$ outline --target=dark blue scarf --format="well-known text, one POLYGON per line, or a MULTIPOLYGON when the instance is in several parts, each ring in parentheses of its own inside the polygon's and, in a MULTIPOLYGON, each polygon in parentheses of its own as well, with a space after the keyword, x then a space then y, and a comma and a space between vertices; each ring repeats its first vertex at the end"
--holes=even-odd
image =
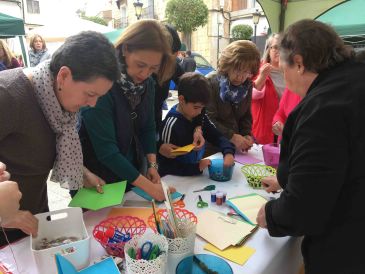
POLYGON ((223 102, 228 102, 236 104, 241 102, 247 95, 248 91, 252 89, 252 83, 251 79, 246 79, 246 81, 242 84, 238 86, 236 86, 232 85, 227 77, 222 75, 220 75, 216 78, 219 82, 219 86, 220 98, 221 98, 223 102))

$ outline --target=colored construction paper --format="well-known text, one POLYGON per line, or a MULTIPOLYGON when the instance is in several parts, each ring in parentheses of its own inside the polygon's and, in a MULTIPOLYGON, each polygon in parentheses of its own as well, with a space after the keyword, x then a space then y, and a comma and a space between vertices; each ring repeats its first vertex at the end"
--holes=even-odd
POLYGON ((256 158, 252 156, 247 153, 238 153, 238 151, 235 155, 235 161, 240 163, 243 164, 254 164, 258 163, 263 162, 263 161, 256 158))
POLYGON ((214 253, 224 258, 240 265, 242 265, 255 253, 255 249, 245 246, 232 246, 227 248, 222 251, 223 250, 220 250, 211 244, 209 243, 204 246, 204 249, 214 253))
POLYGON ((186 154, 190 152, 194 149, 195 145, 191 144, 181 147, 178 148, 171 151, 171 152, 174 156, 178 156, 186 154))
MULTIPOLYGON (((132 190, 133 191, 138 195, 149 201, 152 201, 152 197, 144 191, 141 189, 137 187, 133 187, 132 190)), ((175 192, 171 194, 172 200, 174 200, 182 196, 182 194, 178 192, 175 192)))
POLYGON ((255 225, 256 223, 256 218, 260 209, 267 201, 264 197, 255 193, 254 193, 246 195, 234 197, 227 200, 226 203, 231 207, 241 216, 248 222, 251 224, 255 225))
POLYGON ((126 187, 126 181, 104 185, 103 188, 104 193, 98 193, 95 188, 84 188, 80 189, 70 202, 69 207, 80 207, 89 209, 93 210, 97 210, 103 208, 121 204, 123 199, 126 187))
POLYGON ((109 213, 108 216, 108 218, 112 217, 125 216, 130 216, 137 217, 141 219, 147 224, 148 222, 148 217, 152 215, 153 213, 152 208, 138 208, 128 207, 125 207, 121 208, 112 208, 109 213))
POLYGON ((76 269, 68 260, 59 254, 55 254, 56 259, 56 263, 58 271, 58 274, 98 274, 102 273, 115 274, 120 274, 120 273, 112 258, 110 257, 102 261, 92 265, 82 270, 78 271, 76 269))

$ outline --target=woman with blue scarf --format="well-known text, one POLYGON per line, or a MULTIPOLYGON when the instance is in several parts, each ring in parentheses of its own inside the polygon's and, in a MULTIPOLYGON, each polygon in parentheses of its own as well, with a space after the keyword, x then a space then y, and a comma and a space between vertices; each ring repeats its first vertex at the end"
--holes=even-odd
POLYGON ((84 157, 84 165, 107 182, 110 183, 127 180, 127 191, 133 186, 138 187, 157 200, 165 200, 160 180, 156 158, 156 136, 154 114, 154 91, 155 83, 151 76, 154 72, 157 76, 157 81, 161 84, 171 77, 174 70, 175 59, 171 53, 171 37, 165 26, 155 20, 140 20, 125 29, 115 46, 119 53, 118 57, 121 69, 121 79, 115 83, 109 93, 99 99, 95 108, 85 108, 81 111, 82 121, 80 135, 84 157))
POLYGON ((51 58, 51 54, 49 53, 47 49, 45 40, 40 36, 40 35, 36 34, 30 39, 30 49, 29 54, 30 62, 30 66, 33 67, 37 66, 40 63, 51 58))
MULTIPOLYGON (((260 61, 260 54, 255 44, 249 41, 240 40, 232 43, 223 50, 218 62, 218 71, 208 74, 207 77, 210 82, 212 89, 211 99, 207 109, 208 116, 215 125, 235 146, 238 152, 246 151, 252 147, 253 143, 253 139, 251 135, 252 123, 251 107, 252 93, 252 82, 251 77, 258 72, 260 61)), ((206 154, 209 155, 217 152, 213 147, 208 145, 206 154)))

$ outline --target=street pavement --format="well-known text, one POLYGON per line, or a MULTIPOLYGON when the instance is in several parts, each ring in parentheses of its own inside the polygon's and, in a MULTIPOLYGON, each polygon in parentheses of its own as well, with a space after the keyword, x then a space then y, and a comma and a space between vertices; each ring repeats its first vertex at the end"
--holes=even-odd
MULTIPOLYGON (((48 191, 48 195, 49 205, 50 211, 53 211, 65 208, 67 207, 71 199, 69 193, 68 189, 61 188, 59 184, 48 180, 47 183, 48 191)), ((167 99, 167 104, 169 109, 178 102, 177 99, 177 91, 172 91, 172 96, 167 99)), ((167 114, 167 110, 163 110, 163 117, 167 114)))

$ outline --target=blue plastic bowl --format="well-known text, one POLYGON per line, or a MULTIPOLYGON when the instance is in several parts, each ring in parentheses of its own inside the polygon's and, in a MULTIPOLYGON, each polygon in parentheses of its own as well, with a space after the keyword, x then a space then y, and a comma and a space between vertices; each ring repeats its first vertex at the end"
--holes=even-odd
POLYGON ((208 167, 209 171, 209 177, 213 180, 221 182, 223 182, 231 180, 234 167, 234 165, 233 165, 230 167, 224 168, 223 163, 223 159, 212 159, 211 161, 211 165, 208 167))

